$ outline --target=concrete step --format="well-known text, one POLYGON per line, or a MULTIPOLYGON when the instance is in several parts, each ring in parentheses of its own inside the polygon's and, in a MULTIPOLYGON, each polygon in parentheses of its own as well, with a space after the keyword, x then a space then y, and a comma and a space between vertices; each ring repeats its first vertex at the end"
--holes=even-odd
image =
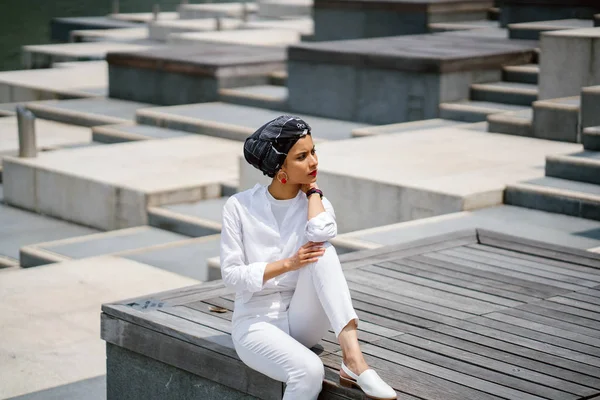
POLYGON ((530 106, 532 102, 537 100, 538 92, 537 86, 532 84, 512 82, 495 82, 493 83, 471 84, 471 99, 474 100, 525 106, 530 106))
MULTIPOLYGON (((141 124, 158 126, 181 130, 202 135, 213 136, 233 140, 243 141, 265 122, 285 113, 281 110, 270 110, 262 108, 245 106, 220 102, 209 102, 192 104, 141 109, 136 115, 137 123, 141 124)), ((310 124, 313 130, 319 133, 319 140, 338 140, 351 138, 351 132, 355 129, 371 126, 367 124, 306 115, 302 115, 310 124)))
POLYGON ((92 127, 92 137, 94 141, 107 144, 118 143, 142 140, 163 139, 190 135, 190 133, 182 131, 146 125, 140 125, 129 124, 104 125, 92 127))
POLYGON ((504 199, 506 204, 535 209, 583 218, 596 220, 600 220, 600 185, 572 181, 558 178, 548 177, 544 177, 516 184, 509 184, 505 190, 504 199))
POLYGON ((509 112, 510 111, 518 111, 526 109, 526 107, 507 104, 484 101, 466 100, 457 102, 445 103, 440 104, 440 117, 446 119, 467 122, 479 122, 486 121, 488 115, 492 114, 509 112))
POLYGON ((498 22, 485 19, 486 20, 470 20, 466 21, 446 22, 437 22, 428 24, 430 32, 434 33, 437 32, 458 31, 463 30, 470 30, 486 28, 498 28, 499 26, 498 22))
POLYGON ((0 104, 0 117, 4 117, 17 115, 16 114, 16 106, 23 103, 13 102, 15 103, 4 103, 0 104))
POLYGON ((581 91, 581 125, 582 129, 600 126, 600 86, 589 86, 587 87, 583 87, 581 91))
POLYGON ((136 110, 153 106, 149 104, 110 98, 91 98, 87 99, 60 100, 35 103, 27 103, 26 107, 34 113, 38 118, 51 120, 76 125, 90 127, 98 125, 117 124, 130 122, 134 119, 136 110))
POLYGON ((369 127, 356 129, 352 131, 352 137, 361 137, 385 134, 393 134, 405 132, 410 132, 422 130, 426 130, 444 127, 463 127, 465 124, 461 121, 438 118, 436 119, 431 119, 418 121, 414 121, 392 124, 369 127))
POLYGON ((272 72, 269 76, 269 82, 271 85, 280 86, 286 86, 287 84, 287 78, 288 76, 287 71, 283 70, 281 71, 272 72))
POLYGON ((539 65, 535 64, 524 64, 526 65, 505 66, 503 69, 503 80, 509 82, 513 82, 531 84, 536 85, 538 84, 539 70, 539 65))
POLYGON ((220 101, 233 104, 276 110, 288 110, 288 91, 287 87, 272 85, 258 85, 245 87, 220 89, 219 92, 220 101))
POLYGON ((219 198, 203 200, 196 202, 166 205, 148 208, 148 222, 150 226, 193 237, 198 237, 220 233, 221 229, 221 221, 222 209, 229 196, 219 198))
POLYGON ((533 21, 531 22, 508 24, 509 34, 509 38, 514 39, 535 40, 539 40, 540 36, 543 32, 560 30, 571 29, 589 28, 593 27, 593 21, 584 19, 566 19, 562 20, 542 21, 533 21))
POLYGON ((580 142, 580 110, 581 100, 580 96, 573 96, 546 100, 538 100, 533 103, 533 136, 542 139, 562 141, 576 143, 580 142))
POLYGON ((600 152, 590 151, 584 151, 578 153, 563 155, 549 155, 546 159, 546 176, 596 184, 600 184, 600 152))
POLYGON ((492 21, 498 21, 500 16, 500 13, 501 11, 499 7, 491 7, 488 11, 488 19, 492 21))
POLYGON ((582 142, 584 149, 592 151, 600 151, 600 126, 596 127, 589 127, 584 129, 582 135, 582 142))
POLYGON ((529 108, 521 111, 502 113, 489 115, 487 119, 489 132, 509 134, 512 135, 532 137, 533 133, 532 121, 533 119, 533 110, 529 108))

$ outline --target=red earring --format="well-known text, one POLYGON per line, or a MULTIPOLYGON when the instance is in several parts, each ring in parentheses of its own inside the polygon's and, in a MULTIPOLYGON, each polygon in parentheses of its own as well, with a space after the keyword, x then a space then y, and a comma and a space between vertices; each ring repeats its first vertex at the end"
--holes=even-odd
POLYGON ((284 185, 287 181, 284 177, 281 181, 284 185))

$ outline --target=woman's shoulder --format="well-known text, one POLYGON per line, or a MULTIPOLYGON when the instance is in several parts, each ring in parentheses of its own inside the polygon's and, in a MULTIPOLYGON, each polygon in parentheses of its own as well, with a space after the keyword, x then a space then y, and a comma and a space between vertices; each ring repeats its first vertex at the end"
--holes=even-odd
POLYGON ((257 183, 254 187, 238 192, 230 196, 225 202, 224 209, 231 210, 242 205, 245 206, 249 206, 255 194, 261 187, 261 185, 257 183))

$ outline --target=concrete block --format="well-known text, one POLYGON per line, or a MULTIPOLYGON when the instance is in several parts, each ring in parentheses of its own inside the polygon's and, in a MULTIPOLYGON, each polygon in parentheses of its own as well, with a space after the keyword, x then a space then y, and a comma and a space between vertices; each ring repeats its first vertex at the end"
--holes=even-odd
POLYGON ((584 129, 590 127, 600 126, 600 86, 594 86, 590 87, 584 87, 581 91, 581 127, 584 129))
POLYGON ((153 140, 76 149, 59 152, 40 153, 37 158, 29 159, 5 158, 5 200, 10 204, 35 211, 43 212, 59 218, 104 230, 110 230, 147 224, 146 207, 197 200, 204 198, 220 197, 221 181, 227 182, 238 177, 236 159, 242 149, 234 143, 226 140, 196 136, 157 140, 153 140), (11 169, 24 172, 11 174, 11 169), (139 165, 147 166, 140 170, 139 165))
MULTIPOLYGON (((143 12, 141 13, 126 13, 108 14, 107 17, 113 20, 130 22, 137 23, 146 23, 154 20, 154 12, 143 12)), ((179 18, 179 14, 176 12, 159 12, 157 16, 157 20, 174 20, 179 18)))
POLYGON ((130 123, 128 124, 106 125, 92 127, 92 138, 95 142, 106 143, 117 143, 142 140, 162 139, 185 136, 190 134, 186 132, 144 125, 138 125, 130 123))
POLYGON ((533 103, 533 136, 544 139, 564 141, 576 143, 580 143, 580 124, 579 119, 581 99, 580 96, 569 97, 549 100, 537 101, 533 103))
POLYGON ((289 107, 294 111, 335 118, 375 124, 386 124, 434 118, 438 117, 438 103, 462 100, 469 97, 469 84, 487 82, 500 79, 502 66, 496 63, 501 59, 510 64, 533 55, 533 51, 525 49, 532 43, 511 43, 488 39, 458 38, 437 34, 379 39, 369 39, 315 43, 305 43, 288 47, 288 73, 289 107), (451 55, 441 53, 442 49, 452 48, 451 55), (461 61, 452 62, 454 56, 459 57, 461 61))
POLYGON ((258 5, 254 2, 228 2, 230 3, 210 4, 180 4, 177 9, 180 19, 191 19, 214 18, 218 17, 225 18, 232 18, 241 19, 244 13, 253 14, 257 13, 258 5))
POLYGON ((600 11, 600 7, 595 0, 545 0, 542 2, 535 0, 502 0, 501 9, 500 22, 503 27, 513 23, 523 23, 537 21, 550 21, 568 19, 592 19, 593 15, 600 11))
POLYGON ((338 2, 330 0, 316 0, 314 4, 315 34, 315 41, 326 41, 404 35, 429 33, 429 24, 450 21, 479 20, 486 18, 488 9, 493 5, 492 1, 481 1, 473 0, 466 2, 461 2, 461 6, 456 6, 457 1, 426 0, 418 3, 401 0, 391 2, 379 1, 365 1, 357 0, 346 2, 338 2))
POLYGON ((133 28, 111 29, 85 30, 75 30, 70 32, 70 42, 90 42, 107 41, 130 42, 141 41, 148 38, 148 28, 144 27, 142 28, 133 28))
POLYGON ((132 22, 116 20, 108 17, 65 17, 61 18, 53 18, 50 22, 50 38, 52 41, 65 42, 69 42, 70 34, 73 30, 104 29, 136 28, 140 26, 132 22))
POLYGON ((257 15, 258 17, 267 19, 272 18, 279 18, 305 16, 312 16, 313 0, 258 0, 258 10, 257 15))
POLYGON ((509 31, 509 37, 512 39, 539 40, 542 32, 570 29, 590 28, 593 27, 593 21, 586 19, 562 19, 564 20, 546 21, 540 21, 510 24, 508 25, 509 31))
POLYGON ((270 72, 279 71, 285 68, 285 50, 272 46, 253 46, 226 44, 203 43, 202 44, 159 47, 147 52, 119 53, 111 53, 107 60, 109 64, 110 74, 109 88, 110 96, 121 99, 146 102, 163 105, 186 104, 218 100, 218 89, 226 88, 267 84, 270 72))
POLYGON ((585 151, 576 153, 564 155, 551 155, 546 158, 546 176, 551 177, 565 179, 574 181, 590 183, 600 185, 600 153, 596 152, 585 151))
POLYGON ((532 137, 533 135, 533 112, 530 108, 525 110, 512 112, 500 113, 488 115, 487 119, 489 132, 500 133, 519 136, 532 137))
POLYGON ((528 106, 538 98, 538 90, 536 85, 524 83, 506 82, 494 82, 492 83, 475 84, 471 85, 471 94, 470 98, 473 100, 517 105, 528 106))
MULTIPOLYGON (((190 32, 205 32, 216 31, 218 27, 217 22, 217 18, 187 19, 166 20, 150 21, 148 24, 148 37, 152 40, 166 42, 171 34, 190 32)), ((220 29, 223 30, 237 29, 242 24, 242 20, 231 18, 222 18, 220 21, 220 29)))
POLYGON ((600 151, 600 126, 598 127, 593 127, 585 128, 582 133, 582 144, 584 145, 584 149, 592 151, 600 151))
POLYGON ((269 19, 261 20, 263 19, 251 20, 243 23, 240 27, 242 29, 287 29, 296 31, 303 35, 314 35, 314 22, 312 17, 305 17, 303 18, 287 18, 280 20, 269 19))
POLYGON ((487 116, 494 114, 519 111, 525 110, 526 107, 516 105, 479 101, 466 101, 445 103, 441 103, 439 109, 441 119, 442 118, 458 121, 469 122, 478 122, 487 121, 487 116))
POLYGON ((254 86, 228 89, 222 89, 219 91, 220 101, 233 104, 277 110, 288 110, 288 91, 286 87, 269 85, 254 86))
POLYGON ((537 85, 538 83, 539 69, 539 65, 535 64, 525 64, 527 65, 515 66, 507 66, 503 68, 503 80, 509 82, 514 82, 527 83, 537 85))
POLYGON ((290 44, 300 42, 301 35, 299 31, 288 29, 282 29, 267 28, 263 29, 239 29, 228 31, 204 32, 194 32, 170 34, 168 38, 168 43, 177 45, 181 44, 194 45, 205 43, 226 43, 242 45, 273 46, 284 47, 290 44))
POLYGON ((590 28, 548 32, 543 33, 540 42, 541 52, 539 86, 539 100, 579 95, 582 87, 600 84, 600 28, 590 28))

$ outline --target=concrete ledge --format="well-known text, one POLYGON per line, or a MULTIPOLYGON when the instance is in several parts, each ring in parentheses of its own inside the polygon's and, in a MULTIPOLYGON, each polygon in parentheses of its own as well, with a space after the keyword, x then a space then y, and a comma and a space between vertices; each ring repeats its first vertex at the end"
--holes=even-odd
POLYGON ((525 83, 538 85, 539 65, 535 64, 524 64, 526 65, 511 66, 507 66, 503 68, 503 79, 504 81, 525 83))
POLYGON ((235 104, 253 107, 284 111, 288 109, 287 92, 287 88, 279 86, 274 86, 262 85, 264 86, 245 87, 229 89, 223 89, 219 90, 219 95, 220 101, 235 104))
POLYGON ((595 151, 600 151, 600 126, 594 127, 585 128, 582 134, 582 143, 586 150, 595 151))
POLYGON ((186 132, 143 125, 137 125, 133 123, 129 123, 125 124, 109 125, 96 126, 92 127, 92 137, 95 142, 106 143, 118 143, 143 140, 164 139, 185 136, 190 134, 186 132))
POLYGON ((19 260, 14 259, 9 257, 0 255, 0 273, 4 271, 15 269, 20 267, 19 260))
POLYGON ((132 120, 104 115, 92 115, 83 111, 59 109, 52 104, 27 103, 26 108, 33 112, 38 118, 50 120, 74 125, 90 127, 98 125, 120 124, 129 122, 132 120))
POLYGON ((581 182, 596 184, 600 185, 600 157, 593 157, 593 154, 588 154, 584 153, 577 153, 569 155, 551 155, 546 158, 546 176, 581 182))
MULTIPOLYGON (((199 19, 183 19, 169 20, 149 21, 147 30, 149 39, 165 42, 168 40, 170 35, 187 32, 201 31, 205 32, 217 30, 217 22, 216 18, 203 18, 199 19)), ((238 19, 228 18, 221 18, 220 23, 221 23, 220 28, 222 30, 237 29, 242 23, 242 21, 238 19)))
POLYGON ((570 97, 548 100, 537 101, 533 103, 533 136, 541 139, 556 140, 576 143, 580 143, 580 129, 579 116, 581 100, 579 96, 570 97))
POLYGON ((200 237, 220 233, 222 228, 220 223, 190 215, 188 215, 170 210, 157 207, 150 207, 148 210, 148 221, 149 225, 162 229, 193 237, 200 237))
POLYGON ((581 89, 581 124, 582 128, 600 126, 600 86, 591 86, 589 87, 585 87, 581 89))
POLYGON ((222 17, 223 18, 233 18, 242 19, 244 12, 244 10, 250 14, 254 14, 257 12, 258 6, 255 2, 231 2, 233 3, 210 4, 181 4, 176 8, 180 19, 196 19, 222 17))
POLYGON ((440 117, 453 120, 473 123, 487 121, 487 116, 494 114, 518 111, 526 109, 525 107, 516 105, 498 103, 483 101, 472 101, 468 100, 466 101, 440 104, 440 117))
POLYGON ((533 137, 533 126, 532 122, 533 118, 533 112, 530 108, 523 111, 493 114, 487 117, 489 132, 508 134, 511 135, 533 137))
POLYGON ((518 23, 508 25, 509 31, 509 37, 512 39, 539 40, 542 32, 551 31, 570 29, 588 28, 593 27, 593 21, 582 19, 560 19, 562 20, 546 21, 541 21, 518 23))
POLYGON ((420 130, 461 125, 463 122, 444 119, 432 119, 420 121, 409 122, 394 124, 382 125, 370 127, 354 129, 352 132, 352 137, 361 137, 385 134, 392 134, 404 132, 410 132, 420 130))
POLYGON ((493 102, 516 105, 526 106, 530 106, 532 102, 537 100, 538 96, 538 88, 534 85, 521 83, 507 82, 498 82, 494 83, 471 84, 471 99, 473 100, 493 102))

